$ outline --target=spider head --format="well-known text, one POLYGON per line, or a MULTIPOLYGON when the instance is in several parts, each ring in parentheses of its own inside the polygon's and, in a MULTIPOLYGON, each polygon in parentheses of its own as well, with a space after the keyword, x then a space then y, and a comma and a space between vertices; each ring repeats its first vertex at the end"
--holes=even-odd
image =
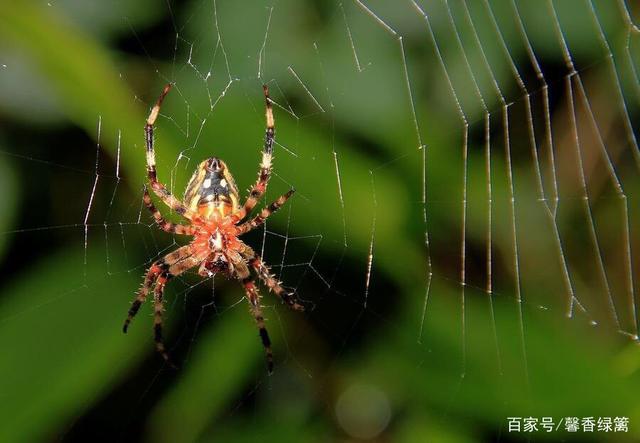
POLYGON ((226 231, 222 225, 209 234, 207 241, 207 247, 209 251, 209 254, 205 262, 205 268, 211 273, 219 273, 217 272, 228 273, 232 271, 232 259, 229 258, 228 254, 230 251, 234 251, 234 246, 236 243, 235 238, 226 231))
POLYGON ((219 273, 230 275, 231 267, 227 258, 223 253, 214 253, 201 263, 198 274, 203 277, 212 277, 219 273))
POLYGON ((221 253, 213 253, 209 259, 203 263, 203 265, 209 275, 220 273, 227 273, 230 271, 230 267, 229 262, 225 254, 220 252, 221 253))
POLYGON ((210 219, 215 215, 219 215, 225 217, 234 213, 239 209, 239 193, 233 177, 229 171, 224 161, 215 157, 211 157, 201 162, 191 178, 185 192, 185 201, 191 210, 198 213, 206 219, 210 219))

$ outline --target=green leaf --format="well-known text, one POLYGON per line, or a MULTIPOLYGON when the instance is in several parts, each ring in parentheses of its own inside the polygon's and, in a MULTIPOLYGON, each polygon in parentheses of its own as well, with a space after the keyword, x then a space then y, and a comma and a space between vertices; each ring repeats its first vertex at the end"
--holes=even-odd
POLYGON ((0 427, 0 441, 44 441, 66 421, 70 421, 111 389, 131 367, 137 363, 151 345, 140 338, 143 333, 150 334, 150 328, 137 328, 126 336, 121 333, 121 324, 126 315, 128 303, 139 284, 137 275, 126 273, 107 275, 104 265, 104 251, 92 248, 88 257, 88 266, 84 266, 84 251, 74 249, 52 256, 35 264, 19 279, 4 290, 0 297, 0 347, 4 350, 0 355, 0 415, 4 424, 0 427))

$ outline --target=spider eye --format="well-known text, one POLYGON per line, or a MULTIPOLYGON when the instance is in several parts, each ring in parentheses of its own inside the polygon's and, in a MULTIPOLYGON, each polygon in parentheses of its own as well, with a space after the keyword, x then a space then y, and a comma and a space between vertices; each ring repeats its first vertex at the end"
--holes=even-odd
POLYGON ((212 273, 225 272, 229 270, 229 264, 226 257, 222 254, 216 254, 212 259, 208 260, 205 264, 205 268, 212 273))

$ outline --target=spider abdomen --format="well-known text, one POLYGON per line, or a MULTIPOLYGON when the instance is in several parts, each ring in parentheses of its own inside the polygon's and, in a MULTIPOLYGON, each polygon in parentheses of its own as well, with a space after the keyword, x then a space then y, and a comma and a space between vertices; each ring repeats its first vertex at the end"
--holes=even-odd
POLYGON ((239 193, 233 177, 223 161, 215 157, 211 157, 201 162, 189 181, 185 193, 184 199, 189 209, 198 214, 205 219, 211 219, 215 213, 221 216, 229 216, 239 211, 239 193))

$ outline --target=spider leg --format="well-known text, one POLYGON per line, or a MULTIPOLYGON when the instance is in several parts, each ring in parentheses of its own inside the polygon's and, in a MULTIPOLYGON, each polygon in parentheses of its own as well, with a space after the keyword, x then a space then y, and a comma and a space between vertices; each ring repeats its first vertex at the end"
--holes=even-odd
POLYGON ((282 283, 278 281, 271 272, 269 267, 255 251, 246 244, 242 243, 242 248, 240 252, 242 256, 255 271, 257 275, 264 284, 280 298, 291 308, 298 311, 304 311, 304 306, 299 303, 299 301, 293 292, 288 291, 279 284, 282 283))
POLYGON ((165 361, 173 366, 166 351, 162 335, 162 328, 163 322, 162 318, 163 306, 163 294, 166 283, 172 276, 170 273, 163 273, 158 277, 154 291, 154 338, 156 345, 156 349, 161 355, 165 361))
POLYGON ((146 274, 143 284, 129 310, 128 315, 123 327, 123 332, 126 333, 129 325, 146 299, 149 292, 160 275, 167 272, 171 272, 171 266, 191 256, 191 246, 187 245, 180 248, 166 255, 152 264, 146 274))
POLYGON ((242 213, 242 218, 251 212, 258 202, 266 190, 271 173, 273 154, 273 146, 275 138, 275 131, 272 104, 267 85, 263 85, 263 89, 265 97, 265 107, 266 127, 265 138, 261 162, 257 180, 255 184, 251 188, 249 196, 244 205, 242 213))
POLYGON ((260 302, 260 295, 254 280, 250 275, 249 270, 242 257, 238 256, 234 262, 236 276, 242 281, 249 304, 250 311, 254 318, 259 331, 259 333, 265 352, 267 368, 270 375, 273 371, 273 355, 269 335, 265 325, 265 321, 260 302))
POLYGON ((259 277, 267 287, 286 303, 291 309, 299 311, 304 311, 304 306, 301 305, 293 292, 289 292, 280 285, 281 282, 274 278, 274 275, 270 273, 270 269, 257 253, 255 257, 249 260, 249 265, 253 267, 259 277))
POLYGON ((141 306, 147 298, 147 296, 153 285, 165 266, 164 259, 161 259, 151 265, 147 272, 142 286, 139 291, 130 308, 126 319, 123 326, 123 332, 127 333, 128 328, 132 320, 138 312, 141 306))
POLYGON ((145 205, 153 215, 154 219, 160 228, 161 229, 166 232, 185 235, 194 235, 196 229, 192 226, 177 224, 173 223, 164 219, 161 213, 155 206, 152 201, 146 186, 145 186, 144 190, 143 201, 145 205))
POLYGON ((197 265, 202 260, 198 257, 193 255, 192 246, 188 245, 180 248, 168 254, 164 257, 152 264, 147 273, 143 284, 129 311, 123 327, 123 332, 127 332, 130 323, 139 310, 142 304, 146 299, 155 282, 154 295, 154 335, 157 349, 164 359, 169 362, 168 354, 165 349, 162 337, 162 327, 163 295, 164 289, 167 282, 174 277, 197 265))
POLYGON ((164 88, 156 103, 149 114, 145 127, 146 154, 147 170, 148 178, 154 193, 168 206, 177 213, 185 217, 190 219, 195 216, 186 206, 170 193, 162 183, 157 180, 154 144, 154 124, 159 114, 162 103, 172 86, 171 84, 167 84, 164 88))
MULTIPOLYGON (((176 366, 170 360, 164 344, 162 331, 163 325, 163 313, 164 309, 163 300, 164 289, 167 281, 181 274, 200 263, 201 259, 196 256, 185 256, 181 254, 181 258, 171 265, 166 273, 161 274, 158 278, 154 291, 154 338, 156 345, 156 349, 167 363, 174 367, 176 366)), ((189 245, 184 248, 190 248, 189 245)))
POLYGON ((237 227, 238 231, 237 235, 241 235, 246 233, 254 229, 264 223, 267 218, 285 204, 288 199, 292 196, 295 191, 293 188, 286 193, 282 195, 276 200, 267 207, 262 209, 260 213, 252 219, 247 221, 243 223, 237 227))
POLYGON ((250 311, 254 318, 259 331, 259 333, 265 352, 268 372, 271 374, 273 371, 273 355, 271 347, 271 343, 268 332, 265 325, 265 321, 260 303, 260 295, 252 277, 248 277, 242 281, 249 303, 250 311))

